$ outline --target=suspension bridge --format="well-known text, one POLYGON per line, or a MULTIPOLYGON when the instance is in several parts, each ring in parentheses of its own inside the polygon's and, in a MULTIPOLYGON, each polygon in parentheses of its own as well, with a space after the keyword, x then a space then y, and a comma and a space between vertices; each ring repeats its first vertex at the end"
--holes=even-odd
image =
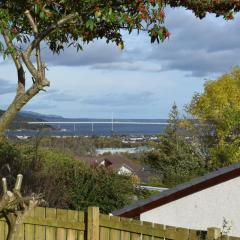
POLYGON ((42 121, 26 122, 29 124, 48 125, 59 125, 57 126, 66 125, 72 125, 75 132, 76 128, 76 125, 84 124, 91 125, 92 127, 92 133, 94 130, 94 125, 99 124, 107 124, 111 125, 111 130, 114 131, 114 125, 166 125, 170 124, 166 122, 161 122, 135 121, 115 121, 111 120, 113 121, 47 121, 49 122, 42 121))

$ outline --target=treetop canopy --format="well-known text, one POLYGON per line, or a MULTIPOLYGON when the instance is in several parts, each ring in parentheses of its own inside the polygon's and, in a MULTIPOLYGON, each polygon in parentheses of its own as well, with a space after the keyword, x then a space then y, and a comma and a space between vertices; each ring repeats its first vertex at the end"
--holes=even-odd
MULTIPOLYGON (((105 38, 107 42, 111 41, 116 43, 121 48, 123 48, 123 42, 121 33, 121 29, 125 29, 130 33, 134 30, 142 31, 147 31, 151 39, 151 42, 159 41, 163 41, 171 35, 164 24, 165 15, 164 8, 168 5, 171 7, 182 7, 192 10, 198 18, 204 18, 207 12, 214 13, 218 16, 223 16, 227 19, 233 19, 233 12, 238 12, 240 8, 240 1, 236 0, 153 0, 57 0, 0 0, 0 30, 1 34, 4 29, 8 29, 10 38, 20 42, 26 42, 30 41, 31 36, 38 37, 40 41, 45 40, 53 52, 58 52, 66 46, 73 45, 78 48, 82 48, 79 42, 89 42, 97 38, 105 38)), ((1 50, 6 52, 2 43, 1 50)))

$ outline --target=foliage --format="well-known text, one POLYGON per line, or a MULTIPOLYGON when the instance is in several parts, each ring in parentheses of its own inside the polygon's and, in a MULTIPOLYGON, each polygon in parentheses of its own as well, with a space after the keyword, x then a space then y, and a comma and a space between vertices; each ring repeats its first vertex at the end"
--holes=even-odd
POLYGON ((198 93, 194 95, 191 103, 185 108, 192 118, 197 120, 198 124, 192 121, 187 125, 188 129, 192 130, 197 137, 198 142, 202 145, 202 149, 205 148, 204 153, 209 167, 213 168, 228 165, 239 160, 240 152, 239 145, 240 147, 240 68, 233 68, 231 72, 220 77, 216 80, 206 81, 204 88, 204 92, 201 94, 198 93))
MULTIPOLYGON (((84 137, 80 136, 78 137, 56 138, 54 137, 43 137, 41 140, 40 146, 45 148, 58 150, 64 153, 68 153, 73 154, 79 156, 94 155, 96 149, 94 141, 91 137, 84 137)), ((31 140, 26 144, 31 144, 31 140)))
POLYGON ((4 142, 0 142, 0 178, 4 177, 8 178, 8 183, 9 181, 10 188, 12 188, 15 181, 14 177, 18 175, 17 174, 21 172, 22 168, 21 161, 22 163, 22 155, 20 151, 16 148, 7 142, 5 140, 4 142))
POLYGON ((114 209, 118 209, 126 205, 132 203, 135 199, 134 197, 137 193, 138 195, 144 192, 137 188, 131 181, 131 176, 125 175, 120 175, 114 172, 110 171, 102 167, 98 168, 94 168, 89 171, 89 168, 81 169, 76 173, 75 178, 73 182, 74 184, 72 196, 73 203, 73 209, 85 209, 89 206, 99 206, 102 212, 109 213, 114 209))
MULTIPOLYGON (((114 172, 104 168, 95 168, 85 165, 81 162, 74 159, 71 155, 48 149, 39 148, 37 152, 34 148, 27 146, 17 147, 7 143, 0 143, 0 166, 4 166, 5 163, 9 164, 11 171, 1 171, 0 177, 12 176, 17 170, 24 175, 24 181, 22 190, 24 194, 38 193, 42 193, 49 207, 53 207, 77 209, 85 210, 89 206, 98 205, 103 213, 108 213, 114 210, 132 202, 137 199, 140 199, 149 196, 148 192, 137 187, 136 182, 131 176, 120 175, 114 172), (11 154, 8 154, 9 150, 11 154)), ((12 177, 14 183, 15 179, 12 177)))
POLYGON ((163 178, 163 183, 168 186, 172 186, 190 179, 201 174, 203 171, 203 162, 201 158, 198 154, 196 149, 190 142, 186 140, 185 136, 180 133, 182 133, 181 128, 179 122, 180 122, 179 115, 176 104, 174 104, 171 111, 169 115, 169 124, 164 133, 160 138, 160 142, 158 148, 151 152, 145 154, 145 161, 150 164, 152 168, 156 170, 163 178))
MULTIPOLYGON (((71 45, 81 48, 77 41, 80 39, 84 42, 89 42, 96 38, 101 38, 105 37, 108 42, 112 41, 118 44, 123 44, 122 35, 119 29, 126 29, 130 32, 135 29, 140 30, 144 29, 148 31, 152 42, 162 40, 170 35, 164 25, 165 14, 164 9, 167 4, 173 7, 184 7, 193 11, 197 17, 203 18, 207 12, 214 13, 218 16, 222 15, 227 19, 231 19, 233 12, 238 12, 240 8, 240 2, 232 0, 226 1, 225 0, 211 1, 190 0, 184 1, 168 0, 164 1, 160 0, 141 0, 129 1, 121 0, 115 1, 93 0, 75 1, 77 0, 63 0, 59 1, 49 0, 41 0, 35 1, 29 0, 25 1, 17 0, 13 1, 8 0, 0 2, 1 25, 1 31, 7 28, 11 30, 9 36, 20 42, 28 42, 35 33, 32 24, 26 16, 25 11, 29 10, 38 27, 38 31, 44 35, 44 39, 48 44, 49 48, 54 52, 59 52, 64 46, 64 44, 71 45), (58 26, 57 22, 65 17, 71 17, 63 26, 58 26)), ((13 49, 5 49, 7 54, 13 49)))

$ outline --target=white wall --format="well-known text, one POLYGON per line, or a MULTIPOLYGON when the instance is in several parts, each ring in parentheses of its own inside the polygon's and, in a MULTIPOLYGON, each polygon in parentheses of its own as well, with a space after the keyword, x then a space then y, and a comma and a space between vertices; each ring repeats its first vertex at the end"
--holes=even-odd
POLYGON ((121 168, 119 168, 118 173, 119 174, 132 174, 132 171, 126 167, 125 166, 121 166, 121 168))
POLYGON ((148 221, 162 224, 195 229, 204 230, 210 227, 216 227, 223 228, 223 220, 226 219, 232 227, 228 234, 234 236, 240 236, 240 177, 230 180, 207 189, 201 191, 164 205, 141 214, 140 219, 144 221, 148 221))

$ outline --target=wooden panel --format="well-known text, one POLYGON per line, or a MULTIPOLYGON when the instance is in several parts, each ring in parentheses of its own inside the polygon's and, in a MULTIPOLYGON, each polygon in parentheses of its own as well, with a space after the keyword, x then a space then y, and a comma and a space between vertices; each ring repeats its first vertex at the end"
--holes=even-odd
MULTIPOLYGON (((34 227, 35 229, 34 225, 30 224, 25 224, 24 227, 24 238, 25 236, 24 240, 35 240, 35 231, 34 227)), ((32 209, 28 214, 29 217, 34 217, 34 209, 32 209)))
POLYGON ((21 224, 20 228, 19 226, 18 235, 18 240, 24 240, 24 224, 21 224))
POLYGON ((128 232, 122 231, 121 234, 121 240, 130 240, 130 233, 128 232))
POLYGON ((110 232, 110 240, 121 240, 121 231, 119 230, 111 229, 110 232))
POLYGON ((6 222, 5 221, 4 227, 5 237, 7 240, 8 230, 8 226, 6 222))
MULTIPOLYGON (((67 218, 68 216, 68 221, 71 222, 78 222, 78 211, 76 211, 68 210, 68 214, 67 218)), ((68 229, 67 232, 67 240, 77 240, 78 236, 76 235, 78 234, 76 230, 68 229)))
POLYGON ((89 209, 88 207, 88 218, 87 227, 88 225, 87 234, 87 240, 99 240, 99 231, 100 233, 99 226, 99 208, 94 207, 90 207, 89 209))
MULTIPOLYGON (((57 240, 66 240, 66 234, 67 232, 65 228, 57 228, 57 240)), ((57 209, 57 219, 60 220, 66 220, 67 216, 67 210, 59 209, 57 209)))
POLYGON ((143 240, 152 240, 152 236, 144 235, 142 237, 143 240))
POLYGON ((131 240, 141 240, 141 234, 131 233, 131 240))
POLYGON ((81 240, 85 240, 86 239, 85 235, 86 237, 86 232, 82 231, 78 231, 78 238, 76 239, 81 240))
POLYGON ((110 240, 110 229, 108 228, 101 227, 100 230, 100 240, 110 240))
MULTIPOLYGON (((45 226, 35 225, 35 239, 33 240, 45 240, 45 226)), ((34 214, 35 218, 38 218, 41 219, 43 222, 45 218, 45 208, 36 208, 34 214)))
POLYGON ((171 226, 166 226, 165 234, 165 238, 168 239, 175 239, 176 235, 176 228, 171 226))
MULTIPOLYGON (((56 240, 56 228, 54 227, 47 226, 46 229, 46 240, 56 240)), ((56 221, 56 209, 50 208, 46 208, 46 219, 54 221, 56 221)))
POLYGON ((5 222, 4 221, 0 221, 0 236, 4 236, 4 239, 6 239, 5 232, 5 222))
POLYGON ((35 240, 35 236, 34 232, 35 234, 34 225, 29 224, 25 224, 25 240, 35 240))
POLYGON ((176 232, 175 240, 188 240, 189 238, 189 229, 182 228, 178 228, 177 227, 176 232))

